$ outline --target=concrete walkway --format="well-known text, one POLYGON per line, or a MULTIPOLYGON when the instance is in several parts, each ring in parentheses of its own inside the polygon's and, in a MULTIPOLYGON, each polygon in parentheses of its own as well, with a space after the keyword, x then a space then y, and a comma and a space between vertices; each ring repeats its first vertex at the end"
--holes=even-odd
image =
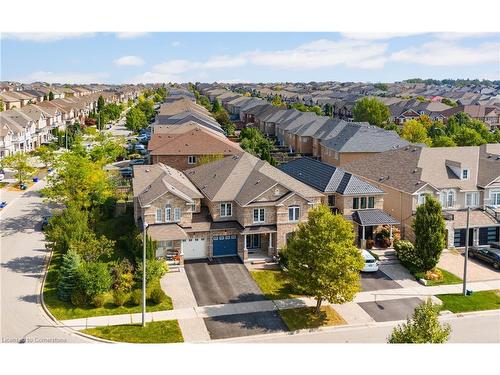
MULTIPOLYGON (((146 318, 147 322, 169 320, 177 320, 186 322, 185 330, 188 335, 191 324, 194 329, 198 329, 194 320, 218 316, 278 310, 309 306, 315 306, 316 301, 312 298, 304 297, 293 299, 260 301, 217 305, 200 307, 196 306, 177 308, 172 310, 147 313, 146 318)), ((363 302, 370 302, 415 297, 423 299, 430 298, 439 301, 433 296, 441 294, 458 293, 462 292, 462 284, 427 287, 419 285, 411 288, 403 288, 382 290, 358 293, 351 303, 340 305, 330 305, 343 316, 349 324, 356 324, 372 322, 373 320, 354 305, 363 302)), ((78 330, 92 327, 136 323, 141 322, 141 313, 94 317, 61 321, 64 325, 78 330)), ((468 289, 475 291, 500 289, 500 279, 491 281, 475 282, 468 283, 468 289)), ((190 336, 184 341, 204 341, 209 340, 201 333, 196 333, 191 340, 190 336)))

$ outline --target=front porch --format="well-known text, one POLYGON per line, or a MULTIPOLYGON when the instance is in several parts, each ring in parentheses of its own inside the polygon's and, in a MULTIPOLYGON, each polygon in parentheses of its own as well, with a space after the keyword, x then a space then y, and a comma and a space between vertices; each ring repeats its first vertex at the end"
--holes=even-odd
POLYGON ((371 240, 375 241, 375 229, 379 226, 389 226, 389 238, 390 242, 386 247, 392 247, 393 241, 393 226, 400 224, 397 220, 390 215, 379 209, 367 209, 365 210, 361 210, 355 211, 352 215, 352 220, 357 226, 357 238, 358 246, 363 249, 367 249, 367 241, 371 240))
POLYGON ((276 255, 276 234, 277 230, 276 225, 267 225, 263 226, 252 226, 244 228, 241 232, 243 239, 243 246, 244 244, 243 253, 245 262, 253 262, 260 261, 264 262, 272 259, 272 256, 276 255))

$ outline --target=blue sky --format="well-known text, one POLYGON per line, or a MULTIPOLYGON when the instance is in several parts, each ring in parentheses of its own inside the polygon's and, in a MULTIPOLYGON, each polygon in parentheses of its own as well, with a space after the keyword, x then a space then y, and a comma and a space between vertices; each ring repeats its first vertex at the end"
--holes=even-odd
POLYGON ((39 81, 70 83, 89 83, 93 82, 114 83, 212 81, 239 82, 325 81, 329 80, 353 81, 390 82, 416 77, 441 79, 446 78, 459 78, 500 79, 500 34, 442 33, 413 34, 405 33, 357 33, 303 33, 51 33, 2 34, 1 47, 1 80, 14 80, 26 82, 39 81))

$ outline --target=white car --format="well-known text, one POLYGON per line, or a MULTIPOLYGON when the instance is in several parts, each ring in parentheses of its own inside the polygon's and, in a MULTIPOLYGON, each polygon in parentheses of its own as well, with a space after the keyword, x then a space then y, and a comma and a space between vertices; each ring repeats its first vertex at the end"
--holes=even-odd
POLYGON ((378 271, 378 263, 374 256, 367 251, 368 250, 363 250, 362 249, 361 254, 363 256, 365 264, 362 270, 362 272, 374 272, 378 271))

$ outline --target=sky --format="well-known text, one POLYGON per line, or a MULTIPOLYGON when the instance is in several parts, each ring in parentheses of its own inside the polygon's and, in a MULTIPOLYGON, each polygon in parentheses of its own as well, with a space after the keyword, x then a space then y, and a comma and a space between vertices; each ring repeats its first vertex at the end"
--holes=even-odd
POLYGON ((211 33, 1 33, 1 59, 0 80, 28 82, 41 81, 52 83, 110 83, 114 84, 168 82, 299 82, 322 81, 392 82, 412 78, 462 78, 500 80, 500 33, 314 33, 310 32, 280 33, 239 33, 233 32, 211 33))

